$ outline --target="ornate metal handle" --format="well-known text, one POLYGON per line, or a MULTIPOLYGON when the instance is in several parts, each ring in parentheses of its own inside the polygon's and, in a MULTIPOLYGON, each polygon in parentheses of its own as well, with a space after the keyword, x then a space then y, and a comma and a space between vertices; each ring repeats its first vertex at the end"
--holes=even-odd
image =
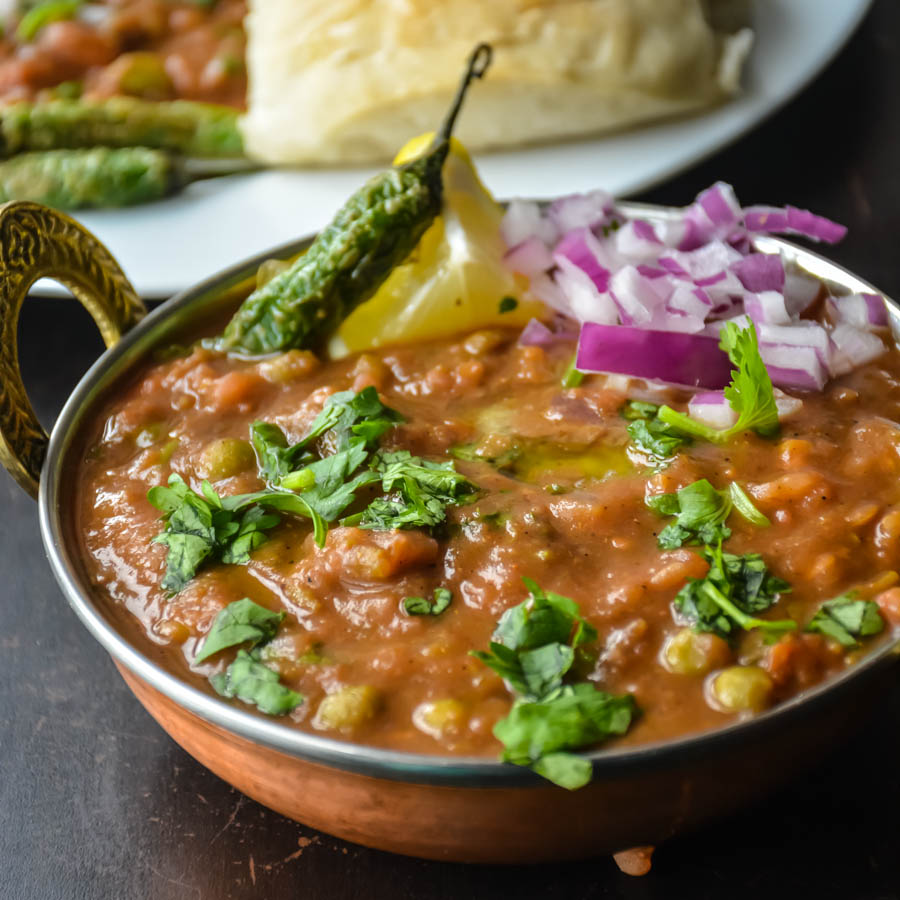
POLYGON ((20 485, 33 496, 37 497, 41 467, 49 440, 28 399, 19 368, 17 341, 17 327, 20 310, 30 288, 38 278, 48 277, 68 287, 91 314, 109 348, 146 313, 144 305, 109 251, 90 233, 68 216, 34 202, 18 201, 0 205, 0 461, 20 485))

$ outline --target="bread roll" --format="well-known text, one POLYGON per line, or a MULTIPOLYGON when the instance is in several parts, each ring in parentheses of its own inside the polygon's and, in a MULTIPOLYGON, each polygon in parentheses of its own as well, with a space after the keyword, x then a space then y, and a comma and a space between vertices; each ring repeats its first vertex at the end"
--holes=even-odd
POLYGON ((750 31, 718 31, 710 24, 723 9, 734 23, 734 0, 251 0, 248 18, 249 111, 242 124, 249 153, 274 164, 356 163, 388 160, 411 137, 439 125, 471 49, 480 40, 494 45, 494 61, 486 79, 473 87, 456 133, 470 149, 496 148, 596 133, 686 112, 721 101, 738 89, 740 70, 750 44, 750 31))

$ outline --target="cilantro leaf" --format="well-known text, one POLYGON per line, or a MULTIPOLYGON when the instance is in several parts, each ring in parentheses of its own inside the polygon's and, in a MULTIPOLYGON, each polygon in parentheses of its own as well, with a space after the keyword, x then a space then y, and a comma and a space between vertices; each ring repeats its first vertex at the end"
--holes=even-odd
POLYGON ((583 786, 589 782, 592 770, 590 762, 583 758, 560 752, 576 749, 600 742, 612 736, 625 734, 638 710, 632 695, 615 696, 600 690, 589 682, 566 686, 547 698, 533 701, 519 701, 514 704, 508 716, 495 725, 494 734, 505 746, 500 759, 519 765, 531 766, 538 773, 566 789, 573 790, 583 786))
POLYGON ((280 523, 280 517, 271 513, 267 513, 262 507, 254 505, 248 508, 239 520, 232 520, 228 527, 228 543, 223 546, 220 558, 222 562, 229 564, 246 564, 250 559, 250 553, 262 544, 269 538, 262 532, 280 523))
POLYGON ((148 501, 163 513, 164 529, 152 541, 167 546, 166 573, 161 583, 164 590, 173 595, 184 588, 200 567, 209 559, 217 559, 227 563, 244 563, 250 560, 249 553, 267 539, 264 532, 278 524, 280 519, 277 515, 267 514, 255 503, 255 498, 241 504, 241 497, 221 499, 208 482, 204 481, 199 495, 191 489, 178 474, 171 474, 167 486, 155 486, 148 491, 148 501))
POLYGON ((577 604, 570 598, 551 592, 542 590, 532 579, 522 578, 529 593, 529 599, 506 610, 501 617, 491 639, 514 651, 530 650, 553 642, 570 642, 574 648, 597 639, 596 629, 582 618, 577 604))
POLYGON ((597 639, 596 629, 581 617, 577 604, 569 598, 541 590, 531 579, 522 579, 530 592, 527 600, 506 610, 501 617, 492 637, 488 652, 471 651, 472 655, 481 660, 511 685, 518 694, 537 700, 561 686, 563 678, 575 661, 575 649, 597 639))
POLYGON ((752 323, 745 329, 740 329, 734 323, 728 322, 722 332, 720 346, 728 355, 735 368, 732 372, 732 381, 724 390, 725 397, 738 416, 737 421, 730 428, 718 430, 702 424, 689 416, 666 406, 660 408, 659 417, 664 423, 684 433, 715 443, 725 443, 737 434, 751 430, 768 437, 777 435, 779 430, 778 412, 771 380, 759 351, 755 327, 752 323))
POLYGON ((404 610, 408 615, 428 615, 437 616, 448 608, 452 600, 452 593, 448 588, 438 587, 433 591, 433 603, 424 597, 405 597, 402 602, 404 610))
POLYGON ((759 554, 736 555, 723 552, 720 545, 716 547, 705 547, 702 554, 711 567, 704 579, 692 579, 679 591, 674 600, 675 610, 697 630, 710 632, 727 639, 731 638, 738 628, 749 630, 759 628, 773 638, 798 627, 793 620, 763 620, 752 615, 769 609, 781 595, 791 590, 788 583, 772 575, 759 554))
POLYGON ((404 420, 400 413, 384 405, 374 387, 368 387, 359 392, 345 391, 331 395, 303 438, 298 443, 289 446, 283 431, 272 423, 256 422, 251 428, 251 437, 256 451, 260 474, 268 484, 294 498, 290 501, 275 499, 276 494, 265 492, 256 495, 257 501, 309 518, 313 521, 314 539, 319 546, 324 546, 329 523, 335 521, 356 498, 356 490, 379 480, 379 475, 369 470, 361 471, 383 433, 404 420), (334 435, 335 452, 320 458, 309 448, 314 442, 329 433, 334 435))
POLYGON ((663 549, 675 549, 686 543, 703 544, 715 544, 731 536, 731 530, 724 524, 731 509, 730 496, 725 492, 715 489, 707 479, 700 479, 672 494, 657 495, 646 499, 646 504, 660 514, 677 516, 675 522, 666 526, 658 536, 658 545, 663 549))
POLYGON ((375 388, 370 386, 357 393, 348 390, 330 395, 322 410, 310 426, 310 430, 296 446, 305 448, 329 431, 335 431, 338 449, 345 448, 352 436, 362 437, 367 448, 373 448, 384 433, 405 420, 401 414, 382 403, 375 388))
POLYGON ((740 485, 736 482, 732 482, 729 486, 729 492, 734 508, 748 521, 752 524, 758 527, 768 527, 772 524, 769 519, 755 506, 750 498, 740 485))
POLYGON ((263 712, 270 715, 283 715, 291 711, 304 701, 303 695, 292 690, 281 684, 278 673, 262 664, 244 649, 238 651, 235 659, 223 673, 211 676, 210 682, 215 690, 222 696, 229 698, 236 697, 244 702, 254 704, 263 712))
POLYGON ((542 756, 532 764, 531 768, 538 774, 555 784, 570 790, 575 790, 589 783, 593 773, 593 767, 591 762, 583 756, 573 753, 556 751, 542 756))
POLYGON ((257 604, 247 597, 229 604, 220 611, 205 639, 201 650, 195 657, 194 662, 202 662, 223 649, 250 641, 255 645, 272 639, 285 615, 285 612, 274 612, 257 604))
POLYGON ((483 461, 500 470, 510 467, 521 455, 523 450, 518 446, 514 445, 505 450, 493 454, 481 451, 478 442, 451 447, 448 453, 457 459, 468 461, 483 461))
POLYGON ((629 401, 622 409, 623 417, 630 421, 627 430, 635 447, 647 455, 656 459, 665 459, 672 456, 692 441, 690 437, 662 420, 659 415, 660 407, 656 404, 640 401, 629 401))
POLYGON ((579 387, 582 383, 585 377, 585 373, 577 369, 576 365, 577 359, 577 353, 572 356, 561 379, 561 386, 566 389, 579 387))
POLYGON ((629 400, 623 407, 621 411, 622 417, 630 421, 645 419, 650 419, 656 416, 660 405, 647 401, 629 400))
POLYGON ((663 549, 675 549, 685 544, 715 545, 729 538, 732 532, 725 522, 733 507, 754 524, 761 527, 770 525, 769 520, 755 507, 750 499, 737 483, 733 482, 726 490, 717 490, 707 479, 700 479, 671 494, 661 494, 648 497, 645 501, 646 505, 661 515, 674 515, 676 520, 664 528, 658 536, 658 546, 663 549))
POLYGON ((193 577, 196 572, 213 552, 214 543, 194 534, 164 532, 153 538, 153 542, 167 546, 168 550, 166 557, 166 573, 161 582, 162 589, 169 594, 176 594, 182 590, 193 577))
POLYGON ((805 628, 806 632, 816 632, 834 640, 848 649, 860 646, 857 638, 871 636, 881 633, 884 628, 884 622, 877 604, 873 601, 857 599, 853 593, 848 593, 824 602, 805 628))
POLYGON ((446 507, 470 502, 478 492, 477 487, 455 470, 453 462, 435 463, 413 456, 407 451, 377 453, 370 465, 381 481, 382 488, 388 495, 371 502, 358 520, 359 527, 385 530, 418 527, 434 527, 446 520, 446 507))
POLYGON ((292 446, 288 445, 287 439, 281 428, 271 423, 258 421, 252 424, 250 430, 251 441, 257 456, 259 473, 267 483, 275 483, 291 472, 313 461, 316 457, 302 442, 292 446))
POLYGON ((565 684, 564 679, 574 665, 577 648, 597 639, 597 631, 581 617, 577 604, 569 598, 541 589, 530 579, 523 579, 529 591, 529 599, 505 611, 497 625, 488 652, 470 651, 473 655, 494 670, 518 696, 507 717, 495 724, 494 735, 505 745, 501 760, 529 767, 547 779, 567 789, 576 789, 590 781, 592 766, 586 758, 563 751, 576 750, 626 731, 637 709, 631 695, 614 696, 601 691, 591 683, 565 684))
POLYGON ((518 307, 518 300, 511 296, 505 296, 499 301, 498 308, 498 314, 504 314, 513 311, 518 307))

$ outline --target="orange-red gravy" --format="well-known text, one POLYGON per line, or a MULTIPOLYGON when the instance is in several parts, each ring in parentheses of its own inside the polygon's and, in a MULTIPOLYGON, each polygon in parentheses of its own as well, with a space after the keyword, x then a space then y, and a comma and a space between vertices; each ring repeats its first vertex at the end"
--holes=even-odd
MULTIPOLYGON (((496 754, 492 725, 508 711, 512 699, 501 680, 468 651, 486 647, 500 614, 527 597, 521 576, 574 599, 600 633, 597 662, 590 677, 610 692, 633 692, 643 713, 624 741, 643 742, 721 726, 733 719, 707 701, 708 674, 676 674, 661 663, 661 648, 683 626, 673 619, 672 599, 688 578, 702 576, 706 567, 694 547, 662 552, 655 539, 665 522, 644 505, 647 489, 672 491, 704 476, 719 488, 738 479, 773 524, 763 530, 731 514, 730 553, 760 552, 772 571, 793 587, 766 616, 807 622, 821 602, 852 588, 878 601, 890 629, 900 624, 900 429, 900 355, 896 350, 809 396, 775 441, 747 434, 722 447, 696 442, 658 473, 627 456, 626 423, 618 412, 627 397, 602 376, 589 376, 578 389, 561 389, 560 376, 574 349, 566 343, 547 350, 517 345, 517 332, 498 330, 321 363, 305 351, 255 363, 196 348, 188 357, 146 366, 132 384, 93 416, 76 479, 76 529, 87 571, 114 607, 134 615, 169 667, 201 686, 234 657, 231 650, 190 672, 187 666, 220 609, 243 596, 288 614, 265 658, 306 701, 282 721, 309 730, 322 696, 346 685, 371 685, 378 698, 378 714, 342 736, 367 744, 431 753, 496 754), (247 566, 210 565, 174 598, 160 590, 166 550, 150 540, 162 527, 146 492, 176 472, 199 489, 204 446, 221 437, 246 439, 253 420, 276 422, 296 442, 333 391, 371 386, 408 421, 383 437, 382 445, 445 461, 452 446, 477 441, 482 449, 518 447, 523 451, 509 473, 482 462, 457 461, 457 467, 484 491, 479 501, 450 510, 450 527, 435 537, 419 530, 386 533, 334 526, 323 550, 314 545, 306 520, 285 519, 247 566), (406 615, 403 597, 428 594, 439 585, 453 590, 453 604, 439 617, 406 615), (439 733, 422 723, 423 703, 452 699, 450 722, 439 733)), ((770 673, 776 702, 842 668, 856 658, 817 635, 790 636, 771 648, 754 633, 745 633, 731 650, 721 641, 717 664, 755 663, 770 673)), ((254 464, 214 485, 222 495, 261 489, 254 464)))

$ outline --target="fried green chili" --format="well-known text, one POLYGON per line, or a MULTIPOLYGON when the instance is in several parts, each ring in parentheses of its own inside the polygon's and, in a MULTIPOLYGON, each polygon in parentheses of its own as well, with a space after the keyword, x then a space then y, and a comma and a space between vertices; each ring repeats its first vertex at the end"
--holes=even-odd
POLYGON ((374 177, 347 201, 331 223, 319 234, 306 253, 290 267, 248 296, 215 344, 216 348, 252 354, 261 354, 314 345, 335 329, 352 310, 374 294, 393 269, 408 256, 439 212, 442 204, 442 167, 449 150, 451 132, 471 80, 482 77, 491 61, 491 47, 481 43, 473 52, 445 122, 424 155, 374 177))
POLYGON ((11 159, 0 162, 0 202, 15 200, 31 200, 61 209, 97 208, 125 206, 159 199, 181 186, 180 170, 169 155, 163 151, 140 147, 116 149, 99 147, 79 150, 57 150, 22 154, 11 159))
POLYGON ((36 104, 21 102, 0 110, 0 157, 33 151, 95 147, 148 147, 194 157, 233 157, 242 155, 243 146, 238 124, 239 112, 232 108, 181 100, 166 102, 147 101, 129 97, 114 97, 101 101, 87 101, 79 99, 58 99, 36 104))

